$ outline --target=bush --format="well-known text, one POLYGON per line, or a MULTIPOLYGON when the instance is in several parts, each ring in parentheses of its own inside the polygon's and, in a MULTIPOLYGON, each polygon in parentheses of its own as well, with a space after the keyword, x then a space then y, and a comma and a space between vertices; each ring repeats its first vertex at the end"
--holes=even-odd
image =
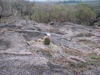
POLYGON ((35 4, 32 9, 34 13, 33 14, 32 16, 33 20, 40 22, 46 22, 47 23, 52 21, 63 22, 69 21, 69 19, 71 15, 70 16, 71 12, 68 11, 70 11, 69 8, 70 10, 69 6, 65 5, 60 5, 54 4, 56 5, 51 5, 47 4, 49 5, 44 4, 38 5, 39 4, 35 4), (67 9, 68 9, 68 10, 67 11, 67 9))
POLYGON ((86 4, 78 4, 77 7, 77 9, 74 15, 75 15, 76 20, 77 18, 77 23, 81 24, 84 23, 85 25, 85 23, 90 25, 91 20, 95 18, 95 13, 93 9, 89 6, 86 4))

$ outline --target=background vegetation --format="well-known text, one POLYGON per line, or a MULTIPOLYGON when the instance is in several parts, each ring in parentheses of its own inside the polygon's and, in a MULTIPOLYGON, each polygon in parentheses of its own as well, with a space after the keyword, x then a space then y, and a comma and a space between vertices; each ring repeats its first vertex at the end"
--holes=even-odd
POLYGON ((80 4, 82 3, 76 4, 78 3, 72 4, 57 4, 41 3, 31 2, 27 0, 0 0, 0 20, 4 22, 6 22, 6 19, 4 19, 10 16, 13 16, 14 18, 25 19, 30 20, 34 20, 38 22, 43 22, 47 23, 52 21, 57 22, 71 22, 80 24, 91 25, 96 25, 94 24, 100 25, 100 2, 93 2, 85 4, 80 4))

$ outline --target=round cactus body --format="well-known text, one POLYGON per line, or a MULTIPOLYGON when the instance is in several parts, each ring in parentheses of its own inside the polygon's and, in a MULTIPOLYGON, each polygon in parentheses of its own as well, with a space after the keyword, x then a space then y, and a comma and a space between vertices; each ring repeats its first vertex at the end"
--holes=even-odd
POLYGON ((47 45, 51 44, 50 43, 50 38, 48 37, 47 36, 44 40, 44 44, 47 45))

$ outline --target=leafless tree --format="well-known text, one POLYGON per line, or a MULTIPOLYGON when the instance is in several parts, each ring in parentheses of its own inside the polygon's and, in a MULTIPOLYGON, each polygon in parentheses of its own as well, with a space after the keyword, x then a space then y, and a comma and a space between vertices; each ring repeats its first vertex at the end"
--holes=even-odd
POLYGON ((7 0, 0 0, 0 19, 4 17, 8 17, 12 15, 13 13, 12 9, 11 8, 10 2, 7 2, 7 0))
POLYGON ((20 13, 21 17, 23 17, 27 15, 30 17, 31 20, 31 16, 33 12, 32 9, 32 8, 35 2, 31 2, 28 0, 15 0, 17 1, 13 1, 12 5, 14 9, 18 11, 20 13))

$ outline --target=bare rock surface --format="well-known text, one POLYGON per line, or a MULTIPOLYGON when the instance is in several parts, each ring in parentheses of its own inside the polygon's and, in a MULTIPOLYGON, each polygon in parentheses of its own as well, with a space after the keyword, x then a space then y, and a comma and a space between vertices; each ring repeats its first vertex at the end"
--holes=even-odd
POLYGON ((95 70, 90 70, 83 72, 83 75, 100 75, 100 67, 96 67, 98 68, 95 68, 95 70))
POLYGON ((58 58, 66 56, 66 53, 62 51, 64 50, 60 49, 62 48, 58 46, 53 44, 52 42, 51 44, 47 46, 46 44, 45 46, 43 42, 41 42, 29 41, 28 44, 30 45, 29 49, 30 47, 30 51, 34 53, 35 52, 39 54, 41 56, 45 56, 52 57, 54 60, 54 58, 58 58))
MULTIPOLYGON (((17 21, 12 24, 0 24, 0 75, 77 75, 80 73, 73 71, 73 70, 66 67, 65 66, 63 63, 68 63, 66 62, 58 63, 58 64, 54 62, 55 60, 59 61, 63 60, 68 61, 68 58, 71 62, 75 61, 78 65, 79 62, 82 62, 86 63, 86 58, 87 56, 88 59, 89 54, 92 54, 93 52, 97 53, 98 57, 100 54, 100 34, 99 29, 96 28, 91 26, 87 26, 79 25, 67 22, 61 23, 56 22, 52 25, 42 23, 38 23, 34 25, 35 21, 28 21, 27 24, 25 20, 20 20, 18 21, 17 21), (43 37, 48 33, 52 34, 51 35, 51 44, 49 45, 44 45, 43 42, 43 37), (41 41, 35 41, 39 39, 41 39, 41 41), (86 55, 85 60, 84 57, 86 55), (82 57, 83 55, 83 59, 82 57), (63 58, 65 59, 62 59, 63 58)), ((99 75, 100 71, 98 69, 97 73, 96 70, 91 70, 91 75, 94 71, 96 72, 92 74, 94 75, 99 75)), ((86 71, 82 74, 88 75, 88 73, 86 71)), ((89 72, 90 74, 90 71, 89 72)))
POLYGON ((28 56, 24 55, 26 56, 17 55, 5 54, 1 55, 0 56, 0 75, 12 75, 10 74, 17 75, 45 75, 43 74, 48 75, 57 75, 55 74, 60 75, 79 75, 77 74, 76 74, 66 68, 59 65, 54 64, 50 62, 50 61, 43 57, 34 57, 34 55, 28 55, 30 56, 26 55, 28 56))

